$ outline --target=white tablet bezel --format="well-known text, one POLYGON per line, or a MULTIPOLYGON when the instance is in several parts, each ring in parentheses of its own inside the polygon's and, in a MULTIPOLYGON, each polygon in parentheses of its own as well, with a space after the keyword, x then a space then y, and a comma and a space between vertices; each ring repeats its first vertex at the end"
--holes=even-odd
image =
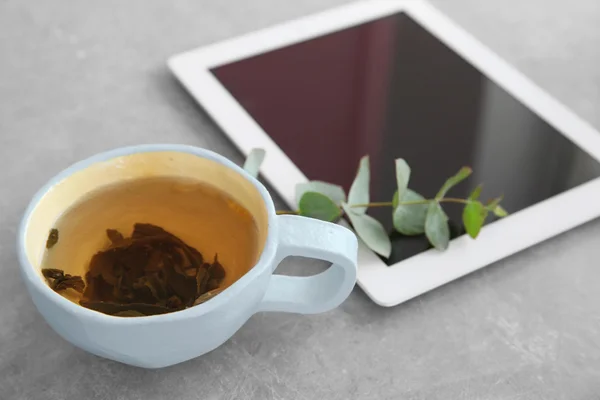
MULTIPOLYGON (((600 157, 600 133, 534 84, 528 79, 426 2, 411 0, 406 1, 382 0, 378 1, 362 1, 288 22, 174 56, 167 61, 170 69, 185 87, 245 155, 254 147, 264 148, 267 155, 261 170, 263 176, 291 207, 295 206, 295 184, 308 180, 215 77, 209 69, 400 12, 404 12, 501 87, 524 104, 598 161, 600 157)), ((600 201, 589 201, 600 196, 600 177, 518 212, 508 217, 485 226, 477 240, 462 236, 453 240, 448 250, 444 252, 429 250, 389 267, 361 243, 359 250, 358 284, 374 302, 382 306, 393 306, 595 218, 600 216, 600 201)))

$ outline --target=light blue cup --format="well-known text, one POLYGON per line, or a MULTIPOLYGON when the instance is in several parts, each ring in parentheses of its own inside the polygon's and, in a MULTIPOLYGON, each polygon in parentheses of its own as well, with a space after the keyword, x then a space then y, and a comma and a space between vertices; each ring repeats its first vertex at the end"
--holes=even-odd
POLYGON ((200 356, 224 344, 255 312, 266 311, 289 312, 303 314, 321 313, 335 308, 346 299, 356 282, 357 266, 357 239, 351 231, 338 225, 298 216, 276 216, 272 199, 263 185, 229 160, 208 150, 182 145, 142 145, 118 149, 99 154, 75 164, 52 179, 35 196, 25 212, 18 235, 18 249, 22 276, 38 310, 57 333, 73 344, 93 354, 131 365, 148 368, 166 367, 200 356), (113 317, 82 307, 66 299, 49 288, 41 275, 40 266, 48 233, 64 210, 92 190, 104 185, 149 176, 172 176, 191 177, 214 185, 226 191, 252 213, 258 226, 262 250, 256 265, 213 299, 203 304, 170 314, 132 318, 113 317), (292 277, 272 274, 282 258, 294 255, 331 261, 332 266, 320 274, 308 277, 292 277))

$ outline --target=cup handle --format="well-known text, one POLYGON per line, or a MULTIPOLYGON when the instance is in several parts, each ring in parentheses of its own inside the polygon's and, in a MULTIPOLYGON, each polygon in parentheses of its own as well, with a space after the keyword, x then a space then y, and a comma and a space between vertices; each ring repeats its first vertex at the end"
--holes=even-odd
POLYGON ((333 264, 326 270, 316 275, 305 277, 296 277, 273 274, 271 278, 265 295, 259 307, 259 311, 267 311, 288 312, 304 314, 312 314, 324 312, 335 308, 345 300, 352 290, 356 282, 357 272, 357 239, 354 233, 348 229, 339 225, 310 218, 297 216, 284 215, 277 217, 279 233, 279 241, 276 260, 276 265, 288 256, 301 256, 328 261, 333 264))

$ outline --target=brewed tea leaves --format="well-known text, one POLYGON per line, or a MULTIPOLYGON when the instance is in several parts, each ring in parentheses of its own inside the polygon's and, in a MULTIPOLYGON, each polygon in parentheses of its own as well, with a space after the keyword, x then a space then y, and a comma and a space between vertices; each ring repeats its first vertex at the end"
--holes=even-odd
POLYGON ((57 269, 53 269, 47 268, 49 269, 42 269, 42 273, 45 278, 50 279, 57 279, 64 276, 64 271, 57 269))
POLYGON ((55 291, 58 292, 69 289, 70 288, 80 293, 83 293, 85 288, 85 284, 83 280, 80 276, 73 276, 69 274, 64 274, 64 271, 57 269, 42 269, 42 273, 48 282, 50 287, 55 291))
POLYGON ((132 312, 132 311, 145 316, 152 315, 163 314, 174 311, 164 306, 150 304, 138 303, 120 304, 116 303, 97 301, 85 301, 83 300, 79 303, 84 307, 110 315, 116 315, 125 312, 132 312))
POLYGON ((120 311, 114 314, 114 316, 125 317, 140 317, 147 316, 135 310, 126 310, 124 311, 120 311))
POLYGON ((122 234, 118 231, 114 229, 107 229, 106 233, 109 239, 113 245, 117 245, 123 242, 124 238, 122 234))
POLYGON ((210 277, 208 270, 210 266, 210 264, 203 264, 201 268, 199 268, 196 275, 197 293, 203 293, 207 291, 207 287, 208 281, 210 277))
POLYGON ((166 307, 170 309, 180 309, 182 306, 183 305, 181 300, 178 296, 174 295, 168 299, 166 303, 166 307))
POLYGON ((176 311, 198 304, 197 300, 210 291, 215 292, 200 302, 205 301, 217 294, 215 291, 224 280, 226 272, 216 255, 212 264, 205 263, 202 254, 179 238, 160 227, 150 224, 136 223, 131 237, 125 238, 118 230, 110 229, 105 232, 111 243, 105 250, 100 251, 93 256, 86 276, 87 286, 80 302, 81 305, 110 315, 129 316, 133 313, 152 315, 176 311))
POLYGON ((220 283, 220 282, 218 279, 212 278, 208 280, 207 285, 207 290, 211 291, 218 288, 220 283))
POLYGON ((218 255, 216 254, 213 262, 209 269, 209 273, 211 278, 214 279, 219 280, 219 283, 224 279, 225 275, 225 271, 223 267, 219 262, 218 259, 218 255))
POLYGON ((188 277, 178 266, 169 265, 165 268, 166 274, 166 281, 175 295, 176 295, 187 305, 194 300, 197 295, 197 285, 195 277, 193 278, 188 277))
POLYGON ((59 234, 57 229, 51 229, 46 243, 46 248, 49 249, 51 248, 58 242, 59 238, 59 234))
POLYGON ((64 278, 55 280, 52 287, 57 292, 71 288, 72 289, 80 293, 83 293, 85 288, 85 284, 83 280, 80 276, 73 276, 66 274, 64 278))
MULTIPOLYGON (((205 263, 201 253, 176 236, 155 225, 139 223, 134 225, 132 237, 126 238, 118 231, 110 228, 105 232, 111 244, 92 257, 86 277, 87 285, 80 276, 72 276, 59 269, 43 269, 42 273, 51 288, 57 292, 72 289, 82 294, 80 305, 106 314, 123 317, 131 317, 163 314, 180 310, 205 302, 222 291, 219 287, 227 274, 216 254, 212 263, 205 263)), ((54 228, 48 237, 47 248, 51 248, 58 240, 58 231, 54 228)))
POLYGON ((225 289, 216 289, 209 291, 198 297, 195 301, 193 305, 198 305, 203 303, 211 299, 224 290, 225 289))

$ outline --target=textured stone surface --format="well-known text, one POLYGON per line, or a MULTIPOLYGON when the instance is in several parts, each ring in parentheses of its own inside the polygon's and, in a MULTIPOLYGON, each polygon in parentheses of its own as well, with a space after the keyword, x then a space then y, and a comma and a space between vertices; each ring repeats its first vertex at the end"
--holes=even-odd
MULTIPOLYGON (((163 370, 149 371, 132 368, 90 356, 58 338, 37 314, 20 281, 14 248, 17 223, 31 195, 54 173, 81 158, 117 146, 155 142, 177 142, 209 147, 241 163, 239 154, 168 73, 164 64, 168 55, 347 2, 343 0, 163 1, 153 0, 85 2, 71 1, 1 0, 0 13, 0 221, 0 399, 288 399, 570 399, 594 399, 600 395, 600 245, 600 223, 593 222, 395 308, 378 308, 357 288, 341 308, 315 317, 275 314, 255 315, 228 343, 203 358, 163 370)), ((590 122, 600 129, 600 2, 596 0, 561 1, 557 0, 434 0, 435 4, 477 37, 590 122)), ((316 272, 321 265, 293 259, 281 268, 296 275, 316 272)))

